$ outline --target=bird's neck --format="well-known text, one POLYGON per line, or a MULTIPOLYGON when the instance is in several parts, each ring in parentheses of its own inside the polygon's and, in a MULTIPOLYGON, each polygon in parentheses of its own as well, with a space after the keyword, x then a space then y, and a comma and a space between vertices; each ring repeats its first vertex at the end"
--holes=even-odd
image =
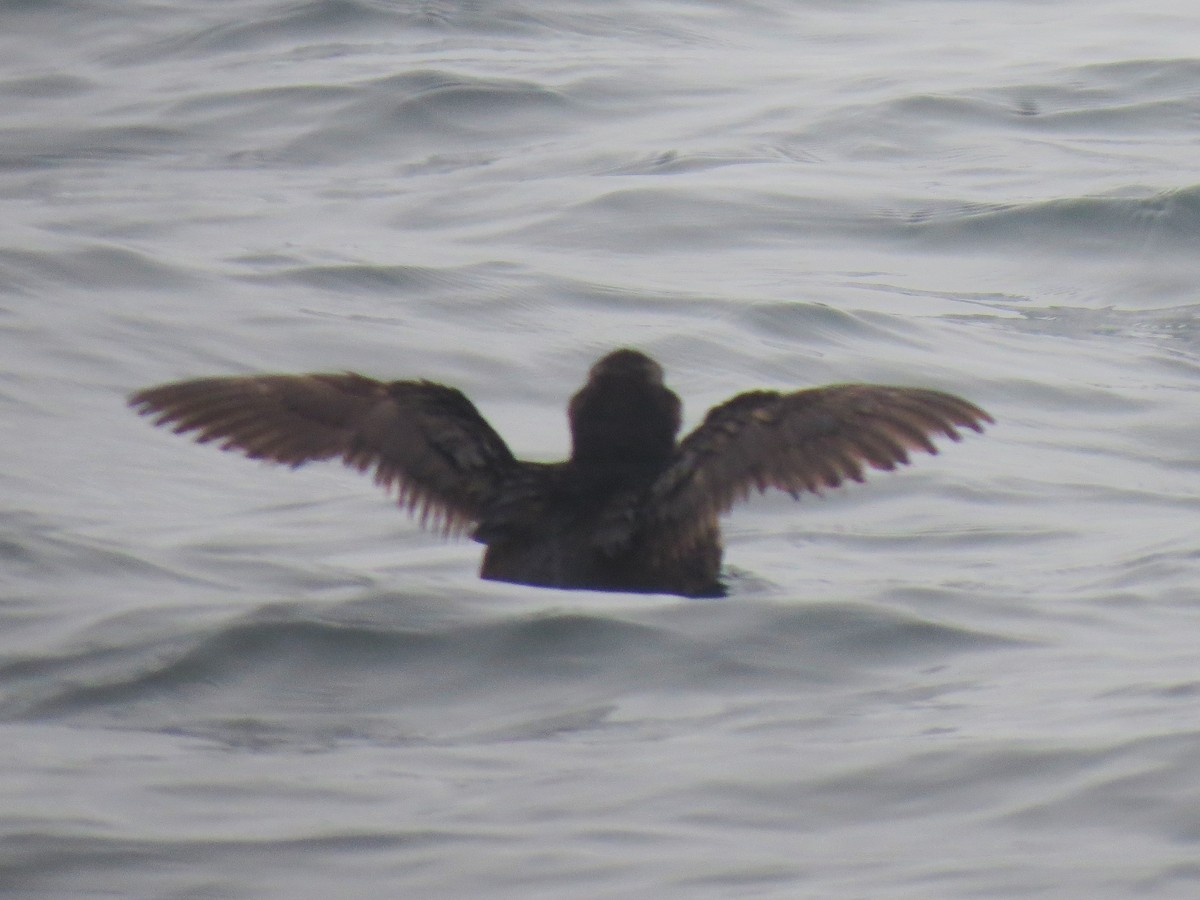
POLYGON ((571 460, 575 464, 609 467, 630 467, 641 469, 661 467, 672 457, 679 424, 679 400, 673 393, 665 388, 641 383, 629 384, 588 384, 573 400, 570 411, 573 450, 571 460))

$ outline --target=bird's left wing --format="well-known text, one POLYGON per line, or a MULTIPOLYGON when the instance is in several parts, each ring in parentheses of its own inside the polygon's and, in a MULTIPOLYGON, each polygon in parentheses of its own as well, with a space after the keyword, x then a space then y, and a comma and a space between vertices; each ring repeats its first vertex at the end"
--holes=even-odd
POLYGON ((199 443, 218 442, 222 450, 240 450, 249 457, 296 467, 310 461, 336 459, 359 471, 373 470, 375 482, 386 489, 395 488, 400 502, 423 522, 448 533, 461 532, 477 522, 483 509, 493 501, 506 475, 518 466, 508 447, 461 391, 427 381, 382 382, 351 373, 208 378, 172 383, 142 390, 129 397, 130 406, 177 433, 194 432, 199 443))

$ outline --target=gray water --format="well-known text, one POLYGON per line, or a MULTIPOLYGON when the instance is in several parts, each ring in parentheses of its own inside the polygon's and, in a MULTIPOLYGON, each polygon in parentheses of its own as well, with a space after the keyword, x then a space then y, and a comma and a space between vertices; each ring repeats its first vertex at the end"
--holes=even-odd
POLYGON ((9 897, 247 898, 728 898, 1196 897, 1200 889, 1200 480, 1195 393, 1200 375, 1200 15, 1172 2, 694 2, 100 2, 33 0, 0 6, 0 889, 9 897), (522 456, 552 460, 568 449, 563 407, 596 356, 622 344, 656 355, 695 423, 707 407, 740 390, 868 380, 953 390, 990 410, 998 424, 905 470, 817 498, 760 497, 726 519, 730 597, 715 601, 547 591, 477 581, 478 546, 423 533, 364 479, 334 466, 273 470, 151 428, 123 406, 128 391, 165 380, 211 374, 354 369, 381 378, 428 377, 463 388, 522 456))

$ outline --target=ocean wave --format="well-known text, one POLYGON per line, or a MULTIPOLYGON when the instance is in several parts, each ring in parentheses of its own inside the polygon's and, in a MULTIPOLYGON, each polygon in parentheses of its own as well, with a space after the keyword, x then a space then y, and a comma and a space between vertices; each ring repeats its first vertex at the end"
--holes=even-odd
POLYGON ((797 689, 854 679, 877 666, 999 646, 1009 639, 879 608, 847 605, 679 604, 617 616, 561 611, 417 629, 364 622, 362 604, 352 604, 353 621, 337 621, 336 611, 301 605, 273 606, 217 626, 193 626, 173 633, 129 617, 94 630, 79 648, 0 664, 3 716, 9 720, 86 721, 96 725, 208 735, 238 744, 376 736, 378 716, 410 713, 425 733, 441 718, 469 718, 473 732, 515 734, 522 730, 591 726, 632 692, 776 689, 787 683, 797 689), (537 713, 516 723, 502 697, 506 691, 537 713))
POLYGON ((981 247, 1053 245, 1056 252, 1083 252, 1095 255, 1113 251, 1144 253, 1152 251, 1177 252, 1191 246, 1200 227, 1200 186, 1191 186, 1139 196, 1093 196, 1058 198, 1017 203, 951 203, 908 210, 885 217, 900 227, 885 229, 892 238, 901 239, 907 234, 931 249, 968 245, 981 247))
POLYGON ((44 169, 72 164, 132 161, 178 152, 189 145, 194 137, 182 129, 171 126, 135 124, 86 126, 65 124, 0 130, 0 169, 44 169))
POLYGON ((488 152, 498 154, 503 147, 530 141, 531 137, 567 129, 575 103, 564 93, 533 81, 468 75, 444 70, 415 70, 354 85, 354 97, 311 124, 306 131, 278 149, 281 157, 291 162, 326 163, 351 156, 362 161, 364 154, 377 153, 403 158, 405 154, 435 153, 441 156, 458 148, 480 153, 480 137, 486 133, 488 152))
POLYGON ((55 283, 87 288, 147 291, 168 291, 195 284, 199 277, 183 266, 167 263, 148 254, 128 247, 91 241, 84 246, 58 250, 26 249, 0 249, 0 264, 6 277, 18 285, 34 286, 40 284, 55 283))

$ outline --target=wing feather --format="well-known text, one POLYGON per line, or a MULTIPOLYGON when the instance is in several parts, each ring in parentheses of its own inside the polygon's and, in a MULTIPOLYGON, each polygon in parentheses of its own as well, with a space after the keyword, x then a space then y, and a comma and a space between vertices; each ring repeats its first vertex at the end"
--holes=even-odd
POLYGON ((373 471, 375 483, 395 492, 399 502, 422 522, 448 533, 462 532, 478 521, 484 508, 494 500, 505 477, 518 465, 505 443, 459 390, 426 381, 381 382, 352 373, 195 379, 148 388, 132 395, 128 401, 135 410, 177 433, 193 433, 199 443, 217 442, 221 449, 242 451, 248 457, 296 467, 311 461, 336 459, 361 472, 373 471))
POLYGON ((741 394, 712 409, 701 425, 681 441, 671 465, 652 486, 644 508, 648 526, 671 529, 680 535, 673 548, 684 553, 714 520, 753 490, 780 489, 795 496, 835 488, 848 480, 863 482, 866 467, 889 471, 908 463, 910 450, 936 454, 933 436, 961 440, 960 428, 978 431, 993 420, 984 410, 954 395, 932 390, 855 384, 842 384, 789 393, 755 391, 741 394))

